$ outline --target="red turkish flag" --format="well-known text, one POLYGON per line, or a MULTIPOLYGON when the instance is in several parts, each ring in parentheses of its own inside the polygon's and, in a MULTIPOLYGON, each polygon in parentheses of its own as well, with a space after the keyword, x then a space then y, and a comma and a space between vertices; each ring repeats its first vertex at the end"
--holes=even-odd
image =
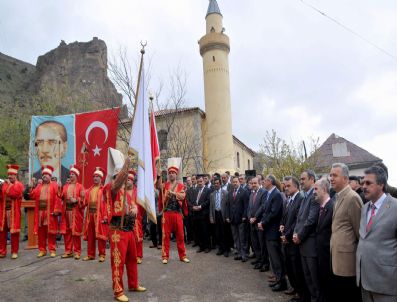
POLYGON ((152 160, 153 178, 155 182, 157 178, 157 171, 156 167, 157 167, 156 163, 160 158, 160 153, 156 127, 154 111, 153 110, 151 111, 150 124, 151 145, 152 160))
MULTIPOLYGON (((116 108, 114 109, 110 109, 92 112, 76 114, 75 119, 75 128, 76 152, 77 164, 80 169, 80 175, 79 180, 85 188, 89 188, 93 183, 93 179, 92 175, 96 167, 101 167, 107 174, 107 167, 108 147, 115 148, 116 144, 118 125, 118 116, 120 109, 116 108)), ((102 178, 105 179, 106 175, 102 178)))

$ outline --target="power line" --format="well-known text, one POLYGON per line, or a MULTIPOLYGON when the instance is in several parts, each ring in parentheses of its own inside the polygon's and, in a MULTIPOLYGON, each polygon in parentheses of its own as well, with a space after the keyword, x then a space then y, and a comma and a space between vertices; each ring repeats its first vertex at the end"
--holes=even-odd
POLYGON ((328 15, 324 12, 312 5, 308 3, 303 0, 299 0, 301 3, 308 7, 312 9, 326 18, 337 24, 339 26, 357 37, 386 55, 397 61, 397 57, 392 54, 383 48, 374 43, 355 31, 334 18, 328 15))

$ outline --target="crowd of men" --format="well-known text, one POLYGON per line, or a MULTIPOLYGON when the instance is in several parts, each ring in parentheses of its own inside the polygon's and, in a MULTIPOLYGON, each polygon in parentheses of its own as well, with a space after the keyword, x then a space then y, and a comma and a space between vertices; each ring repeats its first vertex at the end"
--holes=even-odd
MULTIPOLYGON (((186 197, 189 211, 184 220, 186 242, 197 248, 197 253, 208 253, 212 250, 216 250, 216 255, 228 257, 233 254, 234 260, 251 263, 253 269, 263 272, 270 271, 267 282, 272 291, 277 292, 281 291, 290 296, 289 301, 397 301, 397 288, 394 283, 397 278, 397 200, 389 194, 396 195, 396 189, 387 184, 388 172, 385 165, 379 164, 366 169, 363 177, 349 176, 349 169, 345 164, 337 163, 332 166, 328 177, 317 179, 313 170, 304 170, 299 179, 293 176, 286 176, 280 182, 272 175, 264 176, 260 174, 253 176, 221 174, 188 176, 186 180, 186 197)), ((152 247, 161 246, 161 235, 156 237, 157 229, 151 226, 152 247)), ((157 213, 160 220, 162 213, 157 213)))
MULTIPOLYGON (((187 176, 185 186, 176 180, 179 170, 174 165, 168 168, 168 182, 157 181, 155 189, 157 202, 156 210, 158 225, 150 224, 152 247, 162 248, 162 264, 168 264, 170 236, 175 235, 180 261, 189 263, 185 249, 185 242, 197 248, 197 253, 208 253, 215 249, 217 256, 232 257, 236 261, 246 262, 259 272, 270 271, 267 280, 272 291, 285 293, 290 301, 397 301, 397 289, 394 285, 397 278, 397 209, 396 188, 387 185, 388 173, 386 165, 378 164, 365 170, 363 179, 349 175, 348 166, 337 162, 332 167, 328 176, 318 179, 312 169, 302 172, 299 179, 293 176, 287 176, 280 180, 270 174, 265 176, 258 174, 250 176, 222 174, 187 176)), ((65 249, 62 258, 81 259, 81 237, 87 240, 87 255, 83 260, 95 260, 95 248, 98 241, 99 262, 105 261, 106 240, 110 241, 112 276, 114 296, 119 301, 128 301, 123 285, 123 270, 126 265, 129 291, 146 291, 138 282, 137 265, 143 258, 142 243, 145 218, 136 201, 135 173, 129 169, 128 157, 122 169, 115 172, 112 183, 103 186, 104 171, 98 167, 93 173, 93 186, 85 190, 78 181, 80 170, 75 166, 71 166, 68 181, 62 188, 51 179, 54 168, 43 165, 41 181, 25 190, 25 195, 36 201, 34 231, 38 235, 39 257, 45 257, 48 249, 51 257, 56 257, 56 237, 59 232, 64 235, 65 249)), ((17 179, 18 165, 8 165, 8 180, 2 184, 0 199, 0 258, 5 258, 7 251, 7 232, 11 234, 11 259, 17 259, 18 255, 21 214, 21 204, 24 187, 17 179)))

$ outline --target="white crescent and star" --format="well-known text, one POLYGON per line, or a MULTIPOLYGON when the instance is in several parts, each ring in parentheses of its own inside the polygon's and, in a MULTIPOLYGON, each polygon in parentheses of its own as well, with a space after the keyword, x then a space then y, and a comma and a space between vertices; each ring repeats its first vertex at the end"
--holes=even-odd
MULTIPOLYGON (((91 131, 95 128, 99 128, 102 129, 105 135, 105 139, 103 143, 104 143, 107 141, 108 135, 108 128, 103 122, 97 121, 93 121, 88 127, 85 134, 85 138, 88 145, 90 144, 89 139, 89 135, 91 131)), ((94 156, 100 156, 100 152, 102 149, 97 146, 99 145, 96 145, 94 149, 91 150, 94 152, 94 156)))

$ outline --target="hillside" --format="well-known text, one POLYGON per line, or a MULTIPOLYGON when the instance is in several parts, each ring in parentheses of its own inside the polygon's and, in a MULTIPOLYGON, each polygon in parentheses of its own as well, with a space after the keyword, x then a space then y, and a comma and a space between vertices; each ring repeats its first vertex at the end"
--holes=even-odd
MULTIPOLYGON (((75 42, 67 44, 62 40, 58 47, 38 57, 36 66, 30 64, 0 53, 0 177, 4 175, 4 163, 13 162, 26 166, 28 162, 28 148, 30 121, 31 115, 59 115, 115 107, 122 107, 122 98, 109 78, 107 72, 107 47, 104 41, 95 37, 90 42, 75 42)), ((121 117, 126 117, 126 110, 121 110, 121 117)))

